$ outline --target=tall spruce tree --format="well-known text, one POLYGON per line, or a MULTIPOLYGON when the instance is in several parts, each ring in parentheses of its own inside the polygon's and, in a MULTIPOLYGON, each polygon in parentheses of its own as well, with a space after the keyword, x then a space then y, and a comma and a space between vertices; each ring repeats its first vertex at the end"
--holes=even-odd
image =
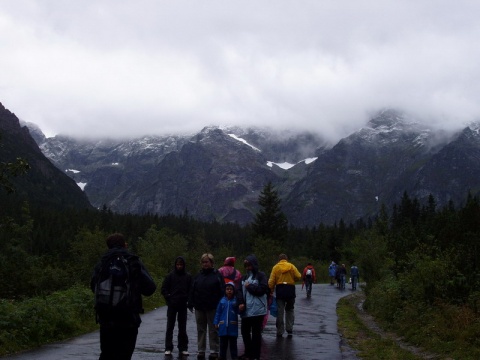
POLYGON ((264 187, 258 199, 258 203, 261 207, 260 211, 256 214, 252 227, 256 237, 260 237, 266 239, 271 239, 275 241, 283 242, 286 238, 288 227, 288 221, 285 215, 281 210, 281 201, 276 190, 274 188, 271 182, 268 182, 264 187))

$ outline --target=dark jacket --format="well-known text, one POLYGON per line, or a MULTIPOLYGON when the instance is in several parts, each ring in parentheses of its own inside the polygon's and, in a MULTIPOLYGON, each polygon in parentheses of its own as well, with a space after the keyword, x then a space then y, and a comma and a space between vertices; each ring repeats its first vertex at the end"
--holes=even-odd
POLYGON ((212 268, 208 269, 202 269, 194 278, 190 293, 188 304, 189 309, 193 307, 197 310, 203 311, 214 310, 217 308, 217 304, 224 295, 224 280, 220 273, 215 269, 212 268))
POLYGON ((176 257, 174 264, 174 270, 169 273, 165 278, 162 284, 161 292, 165 299, 168 306, 173 306, 177 308, 187 307, 188 298, 192 283, 192 276, 186 270, 186 265, 184 257, 176 257), (182 270, 178 271, 176 268, 176 264, 178 260, 183 261, 184 267, 182 270))
POLYGON ((155 292, 156 286, 152 278, 138 256, 131 254, 126 248, 114 248, 108 250, 102 257, 99 263, 95 266, 91 280, 91 289, 94 293, 103 263, 112 256, 117 254, 123 256, 127 261, 129 267, 132 298, 132 302, 128 312, 113 315, 104 313, 97 313, 97 319, 101 326, 139 326, 141 322, 139 314, 144 312, 142 302, 142 295, 149 296, 155 292))

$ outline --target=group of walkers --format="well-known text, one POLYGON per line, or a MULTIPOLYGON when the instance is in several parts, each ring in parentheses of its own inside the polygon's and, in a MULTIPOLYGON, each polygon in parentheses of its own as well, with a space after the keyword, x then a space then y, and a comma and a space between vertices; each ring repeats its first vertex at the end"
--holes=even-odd
MULTIPOLYGON (((206 359, 208 338, 208 360, 226 359, 229 348, 231 359, 255 360, 260 358, 263 331, 272 301, 277 304, 276 325, 276 337, 282 337, 285 332, 291 338, 295 319, 294 310, 296 294, 295 283, 302 279, 306 289, 307 297, 311 296, 312 284, 316 282, 315 268, 309 263, 301 273, 289 260, 286 254, 280 254, 277 263, 273 266, 269 278, 260 268, 256 255, 248 255, 243 261, 242 273, 235 267, 236 257, 227 257, 220 269, 216 269, 213 254, 205 253, 200 258, 201 270, 194 277, 187 271, 185 258, 180 256, 175 259, 173 270, 165 277, 161 286, 161 292, 167 303, 167 322, 165 336, 165 356, 171 356, 174 348, 173 337, 175 325, 178 324, 177 348, 180 356, 188 356, 189 339, 187 333, 187 311, 194 313, 197 331, 197 359, 206 359), (245 353, 238 357, 237 340, 239 333, 239 326, 244 346, 245 353)), ((108 250, 94 269, 91 284, 92 290, 95 294, 97 321, 100 325, 100 360, 130 360, 134 350, 141 321, 140 316, 143 312, 142 297, 152 295, 156 289, 156 285, 140 259, 127 250, 127 244, 123 235, 117 233, 109 236, 106 240, 108 250)))
MULTIPOLYGON (((347 271, 345 264, 337 265, 333 260, 328 268, 330 280, 330 285, 335 285, 335 281, 338 288, 343 290, 346 287, 347 271)), ((350 269, 350 275, 349 282, 352 286, 352 290, 356 290, 359 278, 359 270, 357 266, 353 264, 350 269)))

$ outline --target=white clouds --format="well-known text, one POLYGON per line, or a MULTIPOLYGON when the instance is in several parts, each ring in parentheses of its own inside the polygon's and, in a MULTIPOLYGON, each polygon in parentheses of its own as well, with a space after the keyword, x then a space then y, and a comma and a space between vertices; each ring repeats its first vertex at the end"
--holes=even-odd
POLYGON ((286 0, 229 2, 208 0, 202 1, 103 1, 62 2, 50 0, 18 0, 4 4, 0 19, 0 68, 4 70, 0 79, 0 101, 24 120, 37 123, 47 133, 73 133, 84 135, 109 135, 116 136, 194 130, 212 123, 261 124, 314 129, 333 137, 341 136, 362 125, 371 111, 390 106, 404 109, 442 126, 457 127, 463 122, 479 118, 480 104, 476 99, 480 89, 479 48, 480 27, 476 18, 480 4, 465 0, 454 3, 443 1, 389 1, 339 2, 311 0, 300 3, 286 0))

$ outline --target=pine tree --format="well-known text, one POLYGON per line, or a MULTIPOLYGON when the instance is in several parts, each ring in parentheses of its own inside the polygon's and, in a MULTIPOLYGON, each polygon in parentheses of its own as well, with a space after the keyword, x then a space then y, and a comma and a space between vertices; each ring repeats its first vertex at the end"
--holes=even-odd
POLYGON ((272 183, 268 182, 265 186, 259 197, 258 203, 261 207, 260 211, 257 213, 252 227, 256 237, 269 238, 269 239, 283 241, 286 237, 288 229, 288 221, 281 209, 281 201, 276 190, 274 190, 272 183))

